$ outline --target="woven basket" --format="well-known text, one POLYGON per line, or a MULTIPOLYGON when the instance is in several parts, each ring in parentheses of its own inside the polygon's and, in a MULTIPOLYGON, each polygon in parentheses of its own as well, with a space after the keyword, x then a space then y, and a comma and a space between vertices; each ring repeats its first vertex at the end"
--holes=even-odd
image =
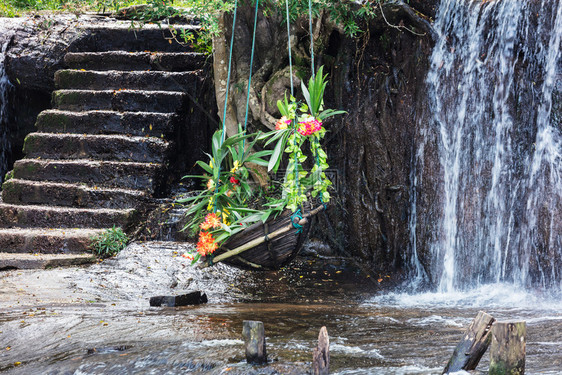
POLYGON ((276 218, 268 220, 266 223, 257 223, 230 237, 217 251, 215 255, 217 256, 242 246, 253 240, 256 240, 261 238, 266 239, 262 243, 243 252, 223 260, 224 262, 240 268, 248 269, 271 270, 276 270, 290 263, 297 255, 301 249, 310 229, 310 218, 321 210, 317 209, 310 212, 305 212, 303 216, 307 219, 300 230, 294 227, 270 240, 267 236, 292 224, 291 217, 292 214, 288 209, 276 218))

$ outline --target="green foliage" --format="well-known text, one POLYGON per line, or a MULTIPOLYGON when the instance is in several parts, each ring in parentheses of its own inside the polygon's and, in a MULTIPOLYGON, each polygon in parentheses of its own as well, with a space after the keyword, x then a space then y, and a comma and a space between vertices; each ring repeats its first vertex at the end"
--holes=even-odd
POLYGON ((4 182, 8 181, 13 178, 13 170, 6 172, 4 179, 4 182))
POLYGON ((102 233, 96 236, 91 239, 91 246, 95 254, 102 258, 110 257, 115 255, 125 248, 129 240, 127 236, 120 227, 114 227, 107 229, 102 233))
MULTIPOLYGON (((147 4, 147 8, 132 18, 141 25, 148 22, 155 22, 176 17, 193 16, 199 19, 203 30, 196 35, 189 33, 176 32, 176 41, 191 45, 200 52, 211 53, 211 37, 219 32, 218 15, 222 12, 231 12, 234 7, 235 0, 90 0, 4 0, 0 5, 0 16, 7 17, 18 16, 25 12, 46 10, 80 12, 95 10, 101 12, 110 11, 114 12, 124 7, 139 4, 147 4)), ((332 22, 342 25, 347 35, 354 36, 361 32, 360 25, 362 21, 377 17, 379 10, 379 3, 387 0, 368 0, 359 6, 352 1, 330 0, 312 1, 312 13, 314 18, 319 17, 320 13, 324 12, 332 22)), ((289 17, 292 23, 299 17, 308 15, 308 0, 289 0, 289 17)), ((269 15, 276 13, 286 16, 285 0, 261 0, 260 5, 264 14, 269 15)), ((240 0, 239 5, 254 5, 256 0, 240 0)))
POLYGON ((319 143, 326 133, 319 119, 346 112, 342 111, 325 110, 323 106, 323 95, 327 83, 321 67, 317 76, 310 79, 308 86, 303 86, 307 103, 300 105, 293 96, 279 100, 277 104, 283 117, 276 123, 276 130, 264 134, 260 133, 247 134, 239 127, 238 133, 224 140, 222 130, 217 131, 212 138, 212 149, 208 162, 198 161, 197 165, 204 171, 202 175, 184 176, 201 179, 203 188, 193 196, 177 201, 189 205, 186 215, 191 218, 185 228, 195 232, 199 231, 199 241, 197 245, 197 253, 187 253, 182 255, 196 263, 202 256, 210 255, 230 237, 256 222, 264 222, 280 213, 287 208, 294 212, 312 197, 317 197, 326 204, 330 199, 329 188, 332 184, 324 172, 328 168, 327 155, 319 143), (259 186, 251 183, 249 166, 253 164, 267 167, 269 172, 276 172, 281 164, 285 153, 289 154, 288 165, 282 181, 275 181, 272 189, 265 191, 259 186), (302 165, 308 159, 304 145, 310 144, 309 153, 314 159, 314 165, 309 174, 302 165), (263 142, 265 148, 273 146, 273 150, 267 149, 255 153, 251 151, 257 142, 263 142))
MULTIPOLYGON (((196 231, 206 212, 217 212, 223 223, 222 229, 226 231, 229 235, 233 234, 230 228, 234 225, 236 230, 240 226, 257 221, 261 219, 251 215, 255 210, 247 209, 247 203, 255 196, 257 187, 251 181, 250 172, 259 173, 251 169, 250 165, 268 166, 268 161, 264 157, 270 156, 273 151, 267 150, 252 152, 253 147, 262 137, 260 133, 247 134, 239 128, 239 133, 227 138, 221 143, 223 136, 222 130, 216 131, 212 138, 212 150, 209 156, 209 162, 198 161, 197 165, 203 169, 203 175, 188 175, 183 178, 194 178, 202 180, 203 189, 197 192, 196 196, 180 199, 178 203, 187 203, 191 205, 186 214, 193 217, 186 227, 196 231)), ((229 236, 219 236, 218 240, 224 239, 229 236)))
POLYGON ((327 130, 323 127, 309 134, 305 133, 306 123, 312 121, 320 125, 324 119, 335 115, 347 113, 340 110, 324 109, 323 97, 327 83, 327 75, 323 75, 323 67, 320 67, 315 77, 311 77, 307 86, 303 82, 301 86, 306 103, 299 106, 295 98, 291 96, 290 103, 285 95, 284 100, 276 102, 282 115, 291 120, 291 124, 285 131, 290 133, 287 139, 281 138, 276 146, 282 145, 289 157, 289 162, 285 176, 284 189, 286 196, 288 208, 294 211, 306 201, 308 193, 313 197, 319 197, 324 204, 330 200, 329 188, 332 184, 324 172, 329 166, 327 162, 327 155, 321 146, 321 142, 327 130), (310 144, 310 153, 314 159, 314 164, 309 174, 301 165, 307 160, 303 147, 306 142, 310 144))

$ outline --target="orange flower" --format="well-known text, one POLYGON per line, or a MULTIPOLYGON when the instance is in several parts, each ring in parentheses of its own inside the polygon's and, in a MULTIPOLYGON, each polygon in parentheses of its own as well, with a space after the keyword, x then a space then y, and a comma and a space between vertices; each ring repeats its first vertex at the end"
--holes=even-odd
POLYGON ((203 256, 207 256, 205 255, 212 254, 217 248, 218 250, 218 245, 215 241, 211 233, 203 232, 203 231, 199 233, 199 241, 197 244, 197 251, 203 256))
POLYGON ((217 217, 215 213, 210 213, 205 217, 205 221, 199 225, 202 230, 208 230, 208 229, 220 227, 221 224, 220 217, 217 217))
POLYGON ((213 190, 215 185, 214 180, 211 178, 210 178, 207 183, 207 189, 209 190, 213 190))
POLYGON ((275 130, 282 130, 287 129, 288 125, 290 125, 292 121, 285 116, 284 115, 281 119, 276 122, 275 130))

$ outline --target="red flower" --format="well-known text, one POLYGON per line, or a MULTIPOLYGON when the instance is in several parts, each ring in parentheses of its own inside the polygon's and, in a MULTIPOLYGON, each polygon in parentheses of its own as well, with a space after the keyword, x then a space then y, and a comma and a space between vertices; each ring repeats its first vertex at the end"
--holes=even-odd
POLYGON ((233 176, 231 176, 229 180, 230 182, 231 183, 237 185, 241 184, 240 183, 240 181, 233 176))
POLYGON ((192 261, 194 260, 194 256, 190 253, 185 253, 181 255, 182 257, 187 258, 187 259, 192 261))
POLYGON ((301 135, 306 136, 310 135, 316 132, 321 130, 322 126, 322 122, 318 120, 311 116, 307 116, 304 120, 304 121, 299 122, 299 126, 297 130, 301 135))

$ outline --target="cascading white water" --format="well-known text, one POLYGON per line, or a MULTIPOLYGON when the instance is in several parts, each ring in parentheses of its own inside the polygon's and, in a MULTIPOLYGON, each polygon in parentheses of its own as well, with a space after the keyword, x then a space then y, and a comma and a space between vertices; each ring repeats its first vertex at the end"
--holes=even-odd
POLYGON ((8 169, 8 156, 10 152, 10 144, 8 136, 7 122, 8 110, 8 102, 9 90, 13 87, 6 74, 4 64, 6 51, 8 46, 7 41, 2 47, 0 54, 0 182, 3 181, 4 176, 8 169))
POLYGON ((424 264, 432 283, 442 292, 468 288, 492 282, 511 282, 521 286, 560 287, 562 277, 562 120, 552 113, 556 102, 561 39, 562 35, 562 7, 557 0, 534 2, 507 0, 498 1, 442 0, 434 25, 439 37, 433 50, 427 82, 431 122, 422 126, 415 164, 416 175, 412 178, 413 189, 411 231, 413 253, 417 264, 419 236, 426 249, 424 264), (424 189, 433 189, 440 192, 436 210, 429 210, 434 217, 421 219, 419 193, 424 189), (436 234, 431 235, 418 233, 421 221, 425 223, 433 221, 436 234), (436 149, 438 168, 428 165, 427 150, 430 146, 436 149))

